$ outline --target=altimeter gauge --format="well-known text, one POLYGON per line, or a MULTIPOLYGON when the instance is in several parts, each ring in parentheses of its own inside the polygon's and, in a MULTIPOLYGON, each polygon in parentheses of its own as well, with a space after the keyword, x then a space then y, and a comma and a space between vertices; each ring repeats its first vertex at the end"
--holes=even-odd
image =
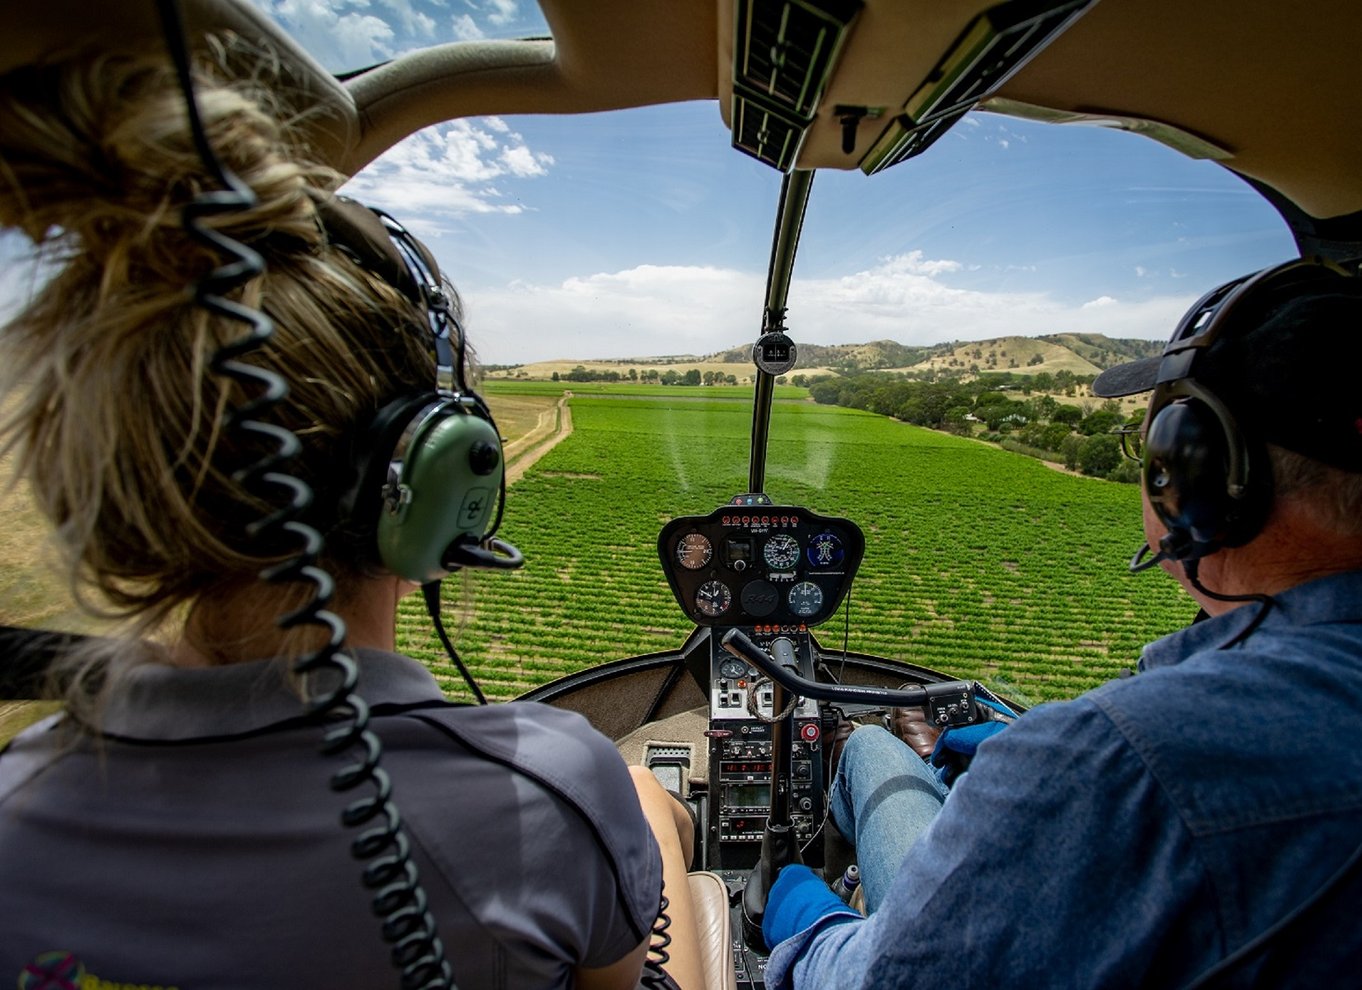
POLYGON ((732 593, 728 586, 721 581, 714 580, 703 583, 697 590, 695 600, 696 608, 705 615, 711 617, 716 617, 726 612, 732 604, 732 593))
POLYGON ((824 594, 820 586, 811 581, 804 581, 796 584, 791 587, 788 594, 788 603, 790 611, 801 618, 808 618, 814 616, 821 610, 824 600, 824 594))
POLYGON ((800 548, 798 541, 789 534, 782 533, 773 536, 767 541, 763 549, 763 557, 768 567, 776 571, 784 571, 792 569, 799 560, 800 548))
POLYGON ((693 532, 682 536, 678 543, 676 551, 677 562, 684 568, 691 570, 697 570, 708 564, 713 555, 713 548, 709 539, 700 533, 693 532))

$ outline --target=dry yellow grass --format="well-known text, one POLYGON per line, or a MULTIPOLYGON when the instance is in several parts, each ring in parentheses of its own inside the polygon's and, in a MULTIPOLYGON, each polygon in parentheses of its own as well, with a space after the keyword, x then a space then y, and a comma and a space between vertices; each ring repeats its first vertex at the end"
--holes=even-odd
POLYGON ((687 370, 697 369, 703 374, 710 371, 735 376, 739 383, 751 383, 756 368, 750 363, 727 363, 696 360, 678 363, 661 363, 613 361, 585 361, 559 360, 526 364, 509 371, 500 371, 486 375, 491 379, 514 379, 519 374, 534 380, 551 380, 554 373, 564 376, 578 366, 595 373, 614 371, 626 377, 631 368, 637 371, 640 375, 649 370, 657 371, 660 375, 669 371, 684 375, 687 370))
MULTIPOLYGON (((0 492, 0 617, 0 624, 78 632, 96 632, 109 626, 78 611, 59 572, 50 542, 50 527, 34 506, 27 484, 9 484, 14 468, 12 457, 0 460, 0 476, 5 486, 0 492)), ((524 435, 535 426, 543 412, 552 408, 556 396, 497 396, 490 403, 500 431, 509 441, 524 435)), ((13 401, 11 396, 3 405, 13 401)))
POLYGON ((913 366, 912 370, 920 371, 929 368, 956 372, 976 364, 981 371, 1008 371, 1018 374, 1056 373, 1060 371, 1069 371, 1078 375, 1095 375, 1100 369, 1065 347, 1044 341, 1022 337, 1007 337, 981 342, 963 342, 950 351, 913 366), (1029 364, 1038 355, 1042 360, 1035 364, 1029 364))
MULTIPOLYGON (((95 623, 78 611, 59 573, 49 539, 50 528, 33 504, 27 484, 9 485, 14 468, 12 457, 5 457, 0 463, 0 517, 4 521, 0 529, 0 624, 43 627, 68 631, 94 631, 95 623)), ((7 396, 1 405, 7 410, 15 397, 7 396)))
POLYGON ((543 413, 553 407, 558 400, 556 395, 538 395, 530 396, 498 394, 486 397, 495 419, 498 430, 508 444, 524 436, 536 427, 543 413))

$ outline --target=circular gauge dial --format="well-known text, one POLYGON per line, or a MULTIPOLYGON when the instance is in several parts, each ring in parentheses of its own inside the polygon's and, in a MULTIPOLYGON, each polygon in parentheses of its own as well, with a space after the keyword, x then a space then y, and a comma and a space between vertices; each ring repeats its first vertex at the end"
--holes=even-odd
POLYGON ((677 561, 683 568, 690 570, 697 570, 708 564, 713 555, 713 548, 709 539, 700 533, 688 533, 682 537, 678 543, 676 551, 677 561))
POLYGON ((792 586, 789 591, 788 600, 790 611, 800 617, 807 618, 817 614, 822 608, 824 597, 822 589, 812 581, 803 581, 792 586))
POLYGON ((835 534, 831 532, 823 532, 814 537, 810 541, 807 552, 808 560, 811 566, 819 568, 835 567, 841 563, 845 556, 845 550, 841 539, 835 534))
POLYGON ((772 570, 783 571, 793 568, 799 560, 800 548, 798 541, 791 535, 782 533, 772 536, 766 543, 763 550, 763 559, 772 570))
POLYGON ((748 668, 745 663, 735 658, 722 661, 719 671, 721 677, 731 679, 741 679, 746 677, 748 673, 748 668))
POLYGON ((710 617, 717 617, 728 610, 732 602, 732 591, 722 582, 716 580, 706 582, 697 589, 695 601, 696 607, 703 614, 710 617))

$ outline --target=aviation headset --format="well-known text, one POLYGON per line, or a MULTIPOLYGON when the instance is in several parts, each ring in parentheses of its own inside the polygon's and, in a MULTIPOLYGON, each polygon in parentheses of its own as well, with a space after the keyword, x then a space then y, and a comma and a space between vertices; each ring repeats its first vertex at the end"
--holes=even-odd
POLYGON ((505 491, 504 458, 499 434, 486 403, 465 381, 464 333, 452 304, 452 293, 428 249, 388 214, 339 196, 318 203, 318 212, 331 243, 419 307, 425 316, 436 361, 436 379, 431 388, 414 391, 381 407, 358 441, 350 484, 339 503, 343 522, 373 541, 367 556, 394 574, 425 586, 462 566, 511 568, 520 564, 520 553, 504 541, 491 540, 500 523, 505 491))
POLYGON ((1204 295, 1181 320, 1160 360, 1148 413, 1142 465, 1144 490, 1155 513, 1169 531, 1160 542, 1160 558, 1193 562, 1221 548, 1240 546, 1255 538, 1266 520, 1272 503, 1273 486, 1265 439, 1259 430, 1245 429, 1230 405, 1208 383, 1208 352, 1217 341, 1249 332, 1276 306, 1296 297, 1304 289, 1356 291, 1356 283, 1345 269, 1324 259, 1310 258, 1285 263, 1228 283, 1204 295))

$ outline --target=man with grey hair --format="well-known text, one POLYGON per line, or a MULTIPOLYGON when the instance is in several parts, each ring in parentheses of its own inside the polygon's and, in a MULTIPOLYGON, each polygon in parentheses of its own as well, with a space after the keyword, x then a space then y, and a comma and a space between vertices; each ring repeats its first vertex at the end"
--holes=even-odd
POLYGON ((763 930, 773 950, 766 977, 771 988, 843 985, 846 973, 864 973, 863 986, 984 986, 1160 987, 1353 985, 1362 964, 1362 936, 1350 910, 1362 899, 1362 487, 1362 277, 1314 258, 1281 265, 1224 285, 1203 297, 1180 323, 1162 356, 1108 370, 1093 385, 1104 398, 1153 391, 1143 424, 1121 432, 1127 453, 1141 460, 1146 545, 1131 560, 1132 571, 1162 565, 1204 607, 1206 619, 1145 647, 1137 676, 1117 680, 1070 702, 1036 708, 981 743, 970 768, 948 792, 910 748, 879 728, 857 729, 846 742, 832 793, 833 817, 841 831, 856 838, 869 917, 851 912, 805 867, 787 867, 772 887, 763 930))

